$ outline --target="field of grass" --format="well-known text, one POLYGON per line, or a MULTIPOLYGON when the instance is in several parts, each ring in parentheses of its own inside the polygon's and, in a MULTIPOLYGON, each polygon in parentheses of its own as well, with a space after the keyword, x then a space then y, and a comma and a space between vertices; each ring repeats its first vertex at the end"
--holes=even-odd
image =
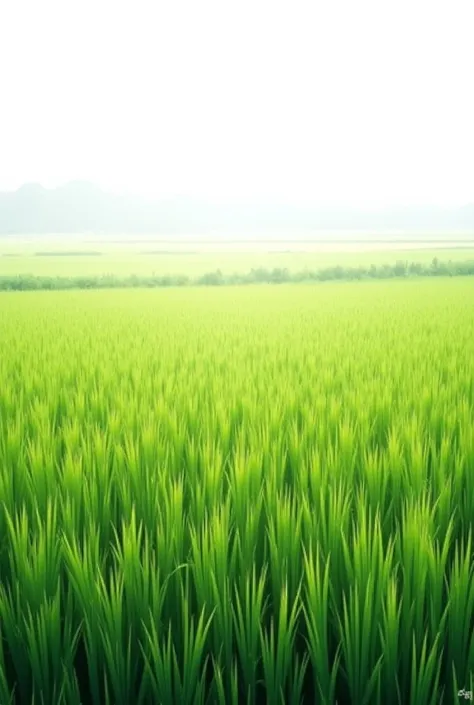
POLYGON ((468 279, 402 281, 188 289, 1 293, 0 307, 0 703, 51 705, 239 704, 446 705, 462 701, 457 691, 474 689, 474 594, 472 525, 474 517, 474 287, 468 279))
MULTIPOLYGON (((82 246, 82 253, 78 246, 72 251, 53 243, 42 245, 14 246, 4 241, 0 247, 0 276, 23 275, 45 276, 128 275, 183 275, 195 277, 220 269, 224 274, 247 273, 262 266, 267 269, 286 268, 294 273, 306 269, 314 270, 334 266, 352 267, 389 264, 393 265, 399 260, 429 263, 436 257, 442 261, 452 261, 474 260, 474 246, 456 249, 431 247, 427 249, 361 249, 357 251, 350 251, 341 246, 341 251, 251 251, 233 251, 214 252, 197 249, 193 252, 159 251, 156 245, 115 246, 92 243, 82 246)), ((189 251, 194 246, 190 242, 189 251)))

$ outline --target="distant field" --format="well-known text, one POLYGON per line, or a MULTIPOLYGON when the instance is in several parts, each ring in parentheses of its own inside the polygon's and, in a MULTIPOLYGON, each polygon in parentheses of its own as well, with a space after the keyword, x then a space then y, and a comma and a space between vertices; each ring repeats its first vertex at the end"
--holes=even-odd
POLYGON ((134 245, 103 243, 83 243, 82 248, 77 243, 72 243, 68 252, 67 247, 59 247, 57 242, 16 243, 11 240, 0 240, 0 276, 13 275, 55 276, 106 275, 178 275, 197 276, 220 269, 224 274, 247 273, 253 268, 286 268, 293 272, 305 269, 315 270, 336 265, 347 266, 394 264, 398 260, 407 260, 411 262, 430 262, 435 256, 441 261, 461 261, 474 259, 474 242, 453 247, 415 243, 357 243, 332 245, 312 243, 252 243, 236 245, 221 251, 212 251, 212 243, 186 243, 181 245, 181 251, 166 249, 166 243, 138 243, 134 245))

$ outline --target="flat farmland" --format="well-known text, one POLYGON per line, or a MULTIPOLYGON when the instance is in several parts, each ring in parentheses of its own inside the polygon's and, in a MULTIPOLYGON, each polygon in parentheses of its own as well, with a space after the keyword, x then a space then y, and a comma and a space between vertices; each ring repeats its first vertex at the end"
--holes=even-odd
POLYGON ((457 702, 458 689, 473 690, 474 642, 473 520, 474 516, 474 287, 468 278, 400 281, 185 289, 0 293, 0 635, 0 702, 128 705, 132 703, 336 703, 347 705, 436 705, 457 702))
POLYGON ((432 241, 392 242, 372 242, 368 241, 331 243, 317 242, 260 242, 252 243, 238 242, 218 245, 214 242, 147 242, 137 243, 90 241, 79 240, 66 243, 61 239, 17 240, 13 238, 0 238, 0 276, 102 276, 106 275, 125 276, 133 275, 144 276, 181 275, 196 277, 219 270, 224 274, 245 274, 254 269, 288 269, 292 274, 307 269, 313 271, 335 266, 352 267, 389 264, 393 265, 399 260, 428 264, 435 258, 443 262, 474 260, 474 240, 451 244, 432 241))

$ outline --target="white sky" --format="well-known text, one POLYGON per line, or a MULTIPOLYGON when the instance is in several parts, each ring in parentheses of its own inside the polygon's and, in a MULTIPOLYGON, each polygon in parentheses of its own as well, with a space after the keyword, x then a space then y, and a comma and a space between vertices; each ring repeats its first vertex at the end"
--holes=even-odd
POLYGON ((368 205, 401 204, 461 204, 474 201, 474 0, 408 1, 319 0, 310 3, 250 0, 125 2, 98 0, 0 0, 0 190, 10 190, 34 180, 50 188, 75 178, 91 180, 112 191, 127 190, 152 195, 187 194, 216 200, 262 198, 368 205))

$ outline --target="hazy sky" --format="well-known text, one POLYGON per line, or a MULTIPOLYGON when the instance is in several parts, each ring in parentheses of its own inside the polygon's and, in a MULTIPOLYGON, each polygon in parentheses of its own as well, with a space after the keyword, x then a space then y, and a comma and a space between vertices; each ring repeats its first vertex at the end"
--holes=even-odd
POLYGON ((267 1, 126 2, 98 0, 4 0, 0 2, 0 190, 12 190, 24 182, 38 181, 49 188, 75 178, 92 180, 107 189, 157 195, 184 194, 215 199, 265 198, 355 204, 460 204, 474 201, 474 0, 353 1, 320 0, 308 3, 267 1))

